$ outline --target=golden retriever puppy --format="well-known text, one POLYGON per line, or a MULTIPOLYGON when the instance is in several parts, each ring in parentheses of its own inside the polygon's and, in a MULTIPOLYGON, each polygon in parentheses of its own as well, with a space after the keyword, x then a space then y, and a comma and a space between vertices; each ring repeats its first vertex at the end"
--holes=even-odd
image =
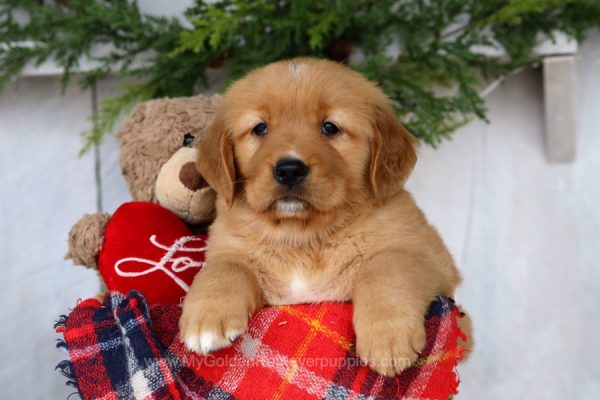
POLYGON ((184 301, 180 327, 181 338, 189 349, 204 354, 229 345, 246 329, 249 316, 265 304, 273 305, 353 300, 357 354, 379 373, 393 375, 412 365, 425 343, 424 316, 429 304, 437 294, 452 296, 461 278, 445 245, 403 186, 416 161, 415 141, 396 119, 390 101, 380 89, 360 74, 340 64, 323 60, 299 58, 270 64, 254 71, 232 85, 225 95, 221 108, 199 149, 198 169, 218 194, 216 219, 211 227, 205 266, 197 275, 184 301))

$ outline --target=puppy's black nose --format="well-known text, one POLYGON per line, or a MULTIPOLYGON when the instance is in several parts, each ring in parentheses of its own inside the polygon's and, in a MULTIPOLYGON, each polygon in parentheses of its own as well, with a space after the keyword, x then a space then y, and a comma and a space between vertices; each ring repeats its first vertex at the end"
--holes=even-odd
POLYGON ((278 160, 273 170, 274 178, 279 184, 287 186, 290 188, 295 185, 301 183, 306 177, 308 175, 309 169, 301 160, 292 158, 278 160))

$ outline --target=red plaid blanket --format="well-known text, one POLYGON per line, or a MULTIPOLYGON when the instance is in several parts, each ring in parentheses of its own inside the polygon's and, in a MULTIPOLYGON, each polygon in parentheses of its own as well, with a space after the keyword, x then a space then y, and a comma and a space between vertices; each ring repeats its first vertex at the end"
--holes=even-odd
POLYGON ((180 313, 179 305, 158 305, 149 307, 144 297, 136 291, 126 296, 110 292, 103 304, 91 299, 81 302, 72 312, 57 323, 57 329, 64 337, 59 346, 68 349, 69 359, 58 366, 76 388, 83 399, 371 399, 446 399, 457 392, 458 380, 454 367, 462 356, 462 350, 457 344, 458 337, 463 335, 457 325, 458 311, 451 299, 439 297, 431 305, 426 319, 427 345, 416 365, 393 378, 382 377, 361 364, 353 351, 352 305, 343 303, 273 307, 262 309, 252 318, 247 332, 231 347, 206 356, 200 356, 186 350, 177 337, 177 324, 180 313))

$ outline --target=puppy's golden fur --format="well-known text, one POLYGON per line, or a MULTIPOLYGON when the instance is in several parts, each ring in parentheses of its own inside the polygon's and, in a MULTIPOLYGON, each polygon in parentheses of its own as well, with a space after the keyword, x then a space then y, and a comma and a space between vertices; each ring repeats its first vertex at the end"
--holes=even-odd
POLYGON ((184 301, 180 327, 182 339, 190 349, 205 353, 228 345, 246 329, 249 315, 263 305, 352 300, 354 304, 354 324, 357 337, 357 353, 380 373, 392 375, 411 365, 425 344, 423 321, 428 305, 437 294, 452 296, 461 278, 446 247, 403 186, 416 161, 413 139, 396 119, 390 102, 381 90, 358 73, 336 63, 312 59, 293 59, 272 64, 254 71, 230 87, 220 110, 199 149, 198 169, 218 194, 217 217, 210 229, 206 266, 198 275, 184 301), (279 159, 291 158, 302 160, 310 171, 302 183, 291 188, 277 183, 272 170, 279 159), (334 123, 341 130, 332 136, 321 133, 324 122, 334 123), (259 137, 253 130, 259 123, 268 126, 267 133, 259 137))

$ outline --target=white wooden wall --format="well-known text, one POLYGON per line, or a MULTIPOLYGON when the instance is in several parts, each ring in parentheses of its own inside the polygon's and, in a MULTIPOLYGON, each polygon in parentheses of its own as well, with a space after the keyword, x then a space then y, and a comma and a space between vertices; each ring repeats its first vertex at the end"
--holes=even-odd
POLYGON ((577 159, 573 164, 549 165, 545 157, 541 77, 539 72, 529 71, 513 78, 491 95, 488 102, 491 125, 474 121, 439 149, 423 148, 415 173, 409 183, 418 201, 445 238, 463 272, 464 282, 458 297, 474 319, 476 347, 469 361, 458 369, 462 380, 460 399, 596 399, 600 397, 600 348, 598 332, 600 328, 600 174, 600 35, 596 34, 582 46, 578 59, 578 104, 579 142, 577 159))
MULTIPOLYGON (((431 220, 442 233, 464 274, 464 283, 457 298, 471 314, 475 324, 477 347, 467 364, 460 366, 461 399, 597 399, 600 395, 600 346, 597 339, 600 326, 600 268, 597 261, 600 247, 600 37, 598 33, 582 46, 578 59, 579 79, 579 153, 575 164, 548 165, 544 152, 541 78, 538 71, 528 71, 509 80, 489 97, 491 125, 473 121, 437 150, 423 146, 417 168, 408 185, 431 220)), ((76 299, 88 297, 97 291, 97 279, 93 273, 63 261, 68 229, 83 213, 95 211, 95 192, 92 154, 76 158, 81 143, 77 133, 87 127, 86 117, 90 112, 90 95, 73 88, 61 97, 58 78, 24 78, 0 93, 0 300, 0 399, 62 399, 71 392, 53 366, 66 356, 53 347, 57 336, 51 328, 55 319, 75 304, 76 299)), ((118 150, 112 138, 101 149, 104 208, 110 212, 129 197, 118 167, 118 150)), ((107 82, 99 86, 101 97, 114 92, 115 82, 107 82)))

